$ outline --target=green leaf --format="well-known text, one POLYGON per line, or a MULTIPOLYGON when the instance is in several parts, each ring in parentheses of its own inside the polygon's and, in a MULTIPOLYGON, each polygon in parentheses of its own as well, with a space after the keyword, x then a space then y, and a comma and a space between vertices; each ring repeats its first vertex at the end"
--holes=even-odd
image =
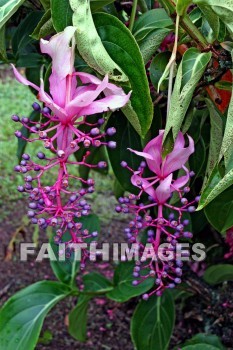
POLYGON ((87 322, 87 318, 88 304, 91 297, 85 295, 80 297, 77 304, 72 310, 69 315, 69 327, 68 329, 71 336, 75 339, 81 342, 87 341, 86 340, 87 322))
POLYGON ((201 11, 204 15, 208 22, 211 28, 212 29, 216 40, 219 36, 220 26, 220 22, 219 18, 211 8, 210 6, 201 5, 201 4, 197 7, 199 7, 201 11))
POLYGON ((212 285, 218 284, 227 281, 233 281, 233 265, 227 264, 221 264, 217 265, 214 265, 206 269, 206 270, 203 277, 206 282, 212 285))
POLYGON ((222 1, 214 0, 193 0, 193 4, 194 3, 198 5, 205 5, 210 7, 214 12, 223 22, 227 27, 230 33, 233 35, 233 23, 232 19, 233 15, 233 2, 230 0, 220 0, 222 1))
POLYGON ((202 209, 219 195, 233 184, 233 169, 231 169, 222 179, 216 168, 215 167, 202 193, 197 210, 201 210, 202 209))
POLYGON ((147 64, 153 55, 159 47, 165 38, 171 31, 172 30, 168 29, 164 28, 165 29, 159 29, 150 31, 144 39, 138 43, 143 59, 145 65, 147 64))
POLYGON ((108 153, 112 168, 116 177, 123 189, 128 191, 132 193, 138 193, 138 189, 132 185, 131 180, 130 181, 132 174, 128 169, 122 168, 121 163, 122 161, 126 161, 129 166, 133 169, 138 169, 139 166, 142 160, 141 157, 137 156, 133 153, 127 149, 130 148, 140 151, 142 150, 141 140, 139 136, 131 125, 125 117, 122 112, 114 112, 109 119, 106 128, 115 127, 117 131, 115 135, 109 138, 117 143, 117 148, 113 149, 108 148, 108 153))
POLYGON ((23 3, 26 0, 1 0, 0 15, 0 28, 2 28, 2 27, 8 20, 17 10, 23 3))
MULTIPOLYGON (((19 138, 18 140, 17 155, 19 161, 20 161, 27 145, 27 141, 19 138)), ((34 121, 38 121, 40 116, 40 114, 35 111, 34 111, 30 114, 29 119, 29 120, 34 121)), ((27 138, 31 137, 30 136, 30 132, 27 128, 23 126, 20 130, 23 136, 27 138)))
POLYGON ((148 11, 139 17, 135 23, 133 29, 133 33, 137 41, 142 39, 151 29, 162 28, 171 28, 174 26, 173 22, 167 14, 165 10, 161 8, 159 9, 155 9, 148 11))
POLYGON ((225 231, 233 226, 233 186, 232 186, 218 196, 209 204, 205 207, 205 213, 208 220, 215 229, 222 233, 226 232, 225 231))
MULTIPOLYGON (((88 64, 90 66, 101 74, 104 75, 108 74, 111 79, 118 81, 129 81, 126 75, 116 63, 112 59, 109 55, 104 46, 97 32, 92 16, 90 8, 90 1, 82 0, 70 0, 70 5, 74 13, 73 16, 73 25, 77 28, 76 35, 76 41, 77 47, 80 53, 83 58, 88 64)), ((105 16, 105 14, 101 14, 101 16, 105 16)))
POLYGON ((193 48, 189 48, 185 53, 179 66, 171 99, 170 108, 166 125, 165 132, 165 138, 172 128, 173 137, 175 141, 178 134, 192 98, 193 93, 197 84, 204 73, 205 69, 211 58, 211 53, 200 53, 199 49, 193 48))
POLYGON ((50 0, 40 0, 40 1, 42 5, 46 12, 50 7, 50 0))
MULTIPOLYGON (((168 63, 171 56, 171 53, 169 52, 162 52, 158 54, 153 58, 153 59, 150 66, 150 78, 153 85, 158 92, 158 84, 168 63)), ((161 83, 160 88, 161 91, 167 90, 168 86, 168 79, 166 79, 161 83)))
POLYGON ((189 340, 188 339, 182 347, 183 350, 184 348, 183 346, 187 347, 189 345, 196 345, 200 346, 200 344, 203 344, 203 349, 205 349, 205 344, 214 346, 217 349, 221 350, 225 350, 225 347, 222 345, 220 340, 218 336, 212 334, 200 333, 195 335, 190 339, 189 340))
POLYGON ((95 12, 100 9, 107 5, 108 5, 114 2, 114 0, 90 0, 90 5, 92 13, 93 12, 95 12))
POLYGON ((2 26, 2 28, 0 28, 0 60, 5 61, 7 61, 6 47, 5 42, 5 26, 2 26))
POLYGON ((35 11, 33 12, 28 14, 27 16, 20 24, 17 28, 12 38, 12 49, 14 54, 17 58, 22 54, 27 54, 30 52, 38 53, 34 45, 35 44, 35 40, 30 36, 41 19, 43 15, 43 11, 35 11))
POLYGON ((139 17, 134 26, 133 31, 134 36, 138 43, 145 65, 149 61, 152 56, 161 44, 165 37, 169 34, 171 30, 174 26, 173 22, 167 14, 164 9, 154 9, 145 13, 139 17))
POLYGON ((31 35, 31 37, 37 40, 38 40, 54 32, 53 22, 52 21, 51 15, 51 11, 52 10, 48 9, 43 16, 39 22, 31 35))
POLYGON ((121 109, 139 134, 145 136, 150 127, 153 116, 153 107, 148 82, 144 65, 140 51, 136 42, 130 31, 116 17, 102 13, 97 13, 93 16, 96 28, 105 48, 110 56, 129 78, 130 87, 127 87, 128 91, 132 89, 130 103, 121 109))
POLYGON ((147 278, 141 283, 136 286, 132 286, 132 282, 135 278, 133 276, 133 270, 135 265, 135 261, 129 261, 125 262, 121 262, 117 267, 115 271, 114 278, 114 287, 111 291, 107 293, 107 297, 117 302, 124 302, 134 297, 142 294, 148 291, 154 284, 154 278, 147 278))
POLYGON ((206 178, 209 178, 210 175, 215 166, 215 165, 218 161, 221 147, 222 143, 223 133, 223 126, 222 117, 217 110, 214 105, 212 101, 206 99, 206 104, 209 110, 210 116, 210 123, 211 127, 210 132, 210 144, 209 149, 208 162, 206 170, 206 178))
POLYGON ((31 68, 35 68, 36 66, 37 70, 43 63, 43 56, 38 53, 37 53, 31 52, 33 53, 21 54, 17 60, 17 65, 18 67, 31 68))
POLYGON ((73 12, 71 8, 70 4, 68 0, 51 0, 51 13, 53 25, 56 31, 59 32, 63 31, 66 27, 72 25, 72 20, 73 12))
MULTIPOLYGON (((223 156, 224 158, 225 166, 227 171, 230 171, 233 167, 233 136, 232 138, 233 132, 233 88, 230 103, 228 109, 227 119, 224 133, 223 140, 220 153, 220 157, 219 161, 223 156)), ((232 61, 233 59, 233 50, 232 52, 232 61)))
POLYGON ((180 16, 181 16, 185 15, 187 8, 192 2, 192 0, 177 0, 176 5, 177 14, 180 16))
MULTIPOLYGON (((65 258, 65 253, 61 254, 59 254, 59 246, 54 243, 53 241, 53 237, 51 237, 50 242, 52 251, 48 250, 51 255, 50 261, 50 265, 56 277, 63 283, 72 287, 75 287, 76 283, 76 277, 79 270, 80 262, 75 260, 75 257, 73 253, 70 258, 65 258), (51 259, 55 254, 56 260, 51 259)), ((65 233, 64 238, 65 239, 70 239, 69 235, 65 233)))
MULTIPOLYGON (((64 283, 71 286, 76 286, 76 279, 77 273, 79 269, 79 261, 74 259, 76 255, 72 254, 70 259, 67 258, 63 261, 58 259, 59 255, 58 251, 59 247, 52 242, 52 248, 54 253, 57 258, 57 260, 50 259, 50 264, 52 268, 54 273, 59 280, 64 283)), ((83 229, 87 229, 90 233, 95 231, 100 232, 100 225, 98 216, 94 214, 89 215, 78 219, 77 222, 81 222, 83 229)), ((64 237, 64 241, 70 239, 69 232, 67 232, 64 237)))
POLYGON ((202 137, 200 137, 198 141, 195 145, 195 151, 190 157, 189 163, 190 167, 195 174, 195 178, 202 175, 203 166, 204 166, 206 158, 206 150, 205 143, 202 137))
POLYGON ((88 294, 90 293, 94 295, 99 294, 103 294, 113 289, 113 286, 111 282, 101 274, 95 272, 91 272, 83 276, 84 292, 84 293, 88 294))
POLYGON ((138 305, 133 315, 131 322, 131 334, 133 342, 137 350, 166 350, 169 344, 173 329, 175 320, 175 309, 173 299, 168 290, 160 297, 155 296, 150 297, 148 301, 141 301, 138 305))
POLYGON ((0 312, 0 348, 6 350, 19 350, 23 349, 32 350, 35 348, 42 326, 44 319, 53 306, 66 297, 71 293, 71 289, 61 283, 50 281, 42 281, 31 285, 18 292, 7 301, 2 308, 0 312))

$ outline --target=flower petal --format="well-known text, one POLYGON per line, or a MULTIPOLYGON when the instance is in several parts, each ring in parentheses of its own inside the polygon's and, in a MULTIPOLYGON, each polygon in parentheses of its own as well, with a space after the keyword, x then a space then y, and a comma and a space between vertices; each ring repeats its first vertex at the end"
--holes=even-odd
POLYGON ((74 46, 70 47, 70 42, 77 28, 70 26, 66 27, 64 31, 53 36, 49 41, 41 39, 40 45, 42 53, 48 54, 52 59, 52 73, 49 80, 50 82, 50 91, 55 103, 56 103, 62 107, 65 105, 67 91, 66 90, 66 78, 68 75, 73 73, 74 65, 74 46))
POLYGON ((163 170, 163 176, 167 176, 173 172, 179 169, 181 169, 184 164, 188 161, 189 157, 194 151, 194 143, 193 139, 189 136, 188 135, 189 142, 189 146, 185 148, 175 149, 169 154, 166 157, 164 161, 163 170))
POLYGON ((38 99, 46 104, 46 106, 48 106, 60 120, 61 121, 65 121, 67 118, 66 111, 57 105, 53 100, 44 90, 44 83, 42 79, 41 80, 41 84, 40 89, 38 95, 38 99))
POLYGON ((189 171, 186 167, 183 166, 184 171, 185 169, 186 175, 180 177, 175 180, 174 181, 171 186, 171 190, 173 191, 177 191, 178 190, 184 186, 186 185, 190 178, 189 171))
POLYGON ((140 176, 136 174, 139 172, 135 172, 133 176, 132 174, 131 180, 132 184, 137 187, 144 190, 145 192, 153 198, 155 199, 155 191, 153 187, 149 184, 151 183, 140 176))
POLYGON ((93 84, 91 88, 87 88, 81 92, 79 88, 79 92, 75 98, 68 103, 66 107, 68 108, 77 107, 85 107, 91 104, 100 94, 107 86, 108 84, 108 76, 106 75, 99 85, 96 85, 96 89, 94 91, 93 88, 93 84))
POLYGON ((169 199, 172 192, 171 187, 171 185, 173 174, 171 174, 163 180, 162 181, 161 180, 159 185, 155 191, 156 195, 156 199, 158 203, 159 204, 163 204, 169 199))
POLYGON ((35 90, 39 91, 39 87, 34 84, 21 75, 12 63, 11 65, 13 69, 14 74, 17 81, 25 85, 33 87, 35 90))
POLYGON ((162 144, 163 136, 164 132, 160 132, 160 134, 149 142, 145 147, 143 151, 144 152, 151 155, 150 156, 153 158, 147 160, 148 166, 150 169, 152 171, 158 175, 159 176, 161 175, 162 151, 162 144))
POLYGON ((80 107, 73 106, 69 106, 67 109, 69 115, 73 115, 77 114, 78 116, 87 115, 92 115, 92 114, 105 112, 110 110, 114 110, 123 107, 128 101, 130 97, 130 93, 127 95, 121 96, 115 95, 109 96, 99 100, 91 103, 87 106, 80 109, 80 107))
POLYGON ((185 142, 184 136, 183 136, 182 132, 179 132, 175 142, 174 145, 174 150, 182 148, 184 148, 185 142))
POLYGON ((130 148, 127 148, 128 150, 136 154, 145 158, 146 159, 154 160, 153 159, 153 158, 150 154, 143 152, 136 151, 130 148))

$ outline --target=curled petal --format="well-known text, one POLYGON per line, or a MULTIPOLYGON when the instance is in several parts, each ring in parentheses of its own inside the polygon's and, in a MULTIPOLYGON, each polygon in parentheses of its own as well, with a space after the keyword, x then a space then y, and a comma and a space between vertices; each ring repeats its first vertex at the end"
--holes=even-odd
POLYGON ((105 112, 110 110, 114 110, 123 107, 128 101, 130 97, 130 93, 127 95, 121 96, 115 95, 109 96, 99 100, 91 103, 87 106, 80 109, 79 107, 74 106, 70 106, 68 109, 68 113, 73 115, 77 114, 78 116, 87 115, 92 115, 92 114, 105 112))
MULTIPOLYGON (((77 75, 80 79, 83 84, 88 84, 88 83, 97 85, 101 84, 102 81, 96 77, 94 75, 82 72, 78 72, 74 74, 77 75)), ((108 83, 106 88, 104 90, 105 97, 113 94, 121 95, 125 95, 125 94, 124 90, 120 87, 116 86, 115 84, 109 83, 108 83)))
POLYGON ((83 89, 81 92, 79 88, 79 94, 75 94, 77 95, 71 102, 67 104, 67 108, 78 107, 84 107, 90 105, 100 94, 107 86, 108 84, 108 76, 106 75, 99 85, 98 84, 94 90, 93 88, 93 84, 90 88, 88 87, 87 86, 85 90, 83 89))
POLYGON ((17 81, 25 85, 33 87, 35 90, 39 91, 39 87, 34 84, 21 75, 12 63, 11 65, 13 69, 14 74, 17 81))
POLYGON ((156 195, 156 199, 159 204, 163 204, 164 203, 169 199, 172 192, 171 187, 171 185, 173 174, 171 174, 163 180, 162 181, 161 180, 159 185, 155 191, 156 195))
POLYGON ((145 158, 146 159, 154 160, 153 159, 153 158, 150 154, 143 152, 136 151, 130 148, 127 148, 128 150, 136 154, 145 158))
POLYGON ((155 191, 153 187, 149 182, 137 174, 140 172, 135 172, 133 176, 132 174, 131 180, 132 184, 137 187, 144 190, 145 192, 153 198, 155 199, 155 191))
POLYGON ((164 132, 162 130, 159 135, 150 141, 146 146, 143 151, 144 152, 148 154, 153 158, 151 158, 147 160, 148 166, 150 169, 152 171, 158 175, 159 176, 161 175, 162 151, 162 144, 163 136, 164 132))
POLYGON ((179 132, 175 142, 174 145, 174 150, 181 149, 179 148, 184 148, 185 142, 184 136, 183 136, 182 132, 179 132))
POLYGON ((194 152, 194 143, 193 139, 189 136, 188 135, 189 142, 189 146, 185 148, 175 149, 169 154, 166 157, 163 164, 163 176, 165 177, 177 170, 182 168, 184 164, 188 161, 189 156, 194 152))
POLYGON ((97 85, 99 85, 101 82, 102 81, 95 76, 91 74, 83 72, 75 72, 77 73, 73 73, 78 76, 83 84, 87 84, 89 83, 97 85))

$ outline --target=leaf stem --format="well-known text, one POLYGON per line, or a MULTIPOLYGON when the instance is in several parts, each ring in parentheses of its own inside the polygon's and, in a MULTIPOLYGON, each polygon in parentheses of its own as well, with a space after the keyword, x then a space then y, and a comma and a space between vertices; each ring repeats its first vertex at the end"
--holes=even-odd
MULTIPOLYGON (((197 44, 197 46, 201 49, 209 49, 209 44, 197 27, 196 27, 188 16, 189 15, 185 15, 180 18, 180 25, 187 33, 197 44)), ((159 0, 159 1, 167 12, 169 16, 173 15, 176 11, 176 5, 173 0, 159 0)))
POLYGON ((170 103, 172 92, 173 77, 174 73, 174 69, 176 61, 177 48, 178 40, 178 34, 180 17, 178 14, 176 18, 175 35, 175 39, 171 57, 170 59, 170 63, 169 82, 168 89, 167 108, 167 116, 168 116, 170 108, 170 103))
POLYGON ((133 0, 132 12, 131 13, 129 26, 129 30, 132 32, 134 24, 136 14, 137 8, 137 4, 138 0, 133 0))

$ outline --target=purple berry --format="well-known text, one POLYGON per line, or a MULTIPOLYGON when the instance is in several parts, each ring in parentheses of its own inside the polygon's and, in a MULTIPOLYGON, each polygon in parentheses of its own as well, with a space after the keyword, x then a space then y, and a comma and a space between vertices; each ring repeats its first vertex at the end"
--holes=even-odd
POLYGON ((106 130, 107 135, 112 136, 116 133, 116 129, 113 127, 109 128, 106 130))
POLYGON ((18 130, 16 131, 14 132, 16 133, 14 133, 17 138, 22 138, 22 133, 18 130))
POLYGON ((29 155, 24 153, 22 156, 23 159, 25 160, 29 160, 30 158, 30 156, 29 155))
POLYGON ((23 186, 18 186, 17 189, 19 192, 24 192, 25 190, 23 186))
POLYGON ((42 113, 45 114, 50 114, 51 112, 51 110, 47 107, 45 107, 42 109, 42 113))
POLYGON ((107 164, 105 161, 102 161, 98 162, 98 168, 102 169, 105 168, 106 168, 107 164))
POLYGON ((193 206, 189 206, 188 208, 188 212, 191 213, 195 212, 196 208, 193 206))
POLYGON ((29 122, 29 118, 25 117, 22 118, 22 123, 27 124, 29 122))
POLYGON ((143 294, 142 299, 146 301, 147 300, 149 299, 149 295, 147 294, 143 294))
POLYGON ((20 120, 20 118, 16 115, 12 115, 11 119, 15 122, 19 122, 20 120))
POLYGON ((37 156, 39 159, 44 159, 45 158, 45 154, 43 152, 39 152, 38 151, 37 156))
POLYGON ((101 125, 105 123, 105 119, 104 118, 100 118, 98 121, 98 124, 101 125))
POLYGON ((16 165, 14 168, 14 171, 19 172, 21 171, 21 169, 20 165, 16 165))
POLYGON ((40 111, 41 107, 40 106, 37 102, 35 102, 32 104, 32 108, 36 111, 40 111))
POLYGON ((107 145, 109 148, 114 149, 116 148, 116 142, 114 141, 109 141, 107 145))

